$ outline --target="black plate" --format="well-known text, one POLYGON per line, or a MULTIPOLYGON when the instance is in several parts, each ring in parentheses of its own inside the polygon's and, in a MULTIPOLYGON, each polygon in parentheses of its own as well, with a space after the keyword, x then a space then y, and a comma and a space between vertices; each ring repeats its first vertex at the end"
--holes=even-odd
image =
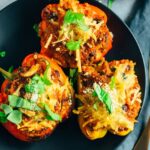
MULTIPOLYGON (((13 64, 16 68, 20 64, 22 59, 28 54, 36 51, 39 52, 40 48, 40 39, 36 35, 32 28, 34 24, 40 22, 40 14, 43 7, 50 2, 55 2, 57 1, 45 0, 20 0, 10 5, 0 12, 0 49, 8 51, 6 57, 0 60, 0 66, 2 66, 6 69, 13 64)), ((25 143, 18 140, 13 137, 2 127, 0 127, 0 150, 42 150, 91 150, 112 150, 117 148, 121 143, 128 144, 127 141, 137 134, 133 133, 137 131, 135 129, 132 133, 125 137, 121 137, 110 134, 107 134, 107 136, 101 140, 91 141, 85 138, 82 134, 79 128, 77 123, 76 116, 72 116, 71 118, 58 127, 52 135, 46 139, 38 142, 32 143, 25 143)), ((142 95, 143 101, 144 99, 146 83, 145 80, 146 78, 145 73, 145 69, 141 52, 137 43, 133 36, 125 24, 112 12, 107 8, 100 3, 93 0, 93 1, 88 0, 85 1, 93 4, 105 11, 108 17, 108 25, 114 36, 113 49, 107 55, 107 60, 120 59, 130 59, 136 62, 136 73, 138 76, 139 82, 141 86, 142 95)), ((0 83, 4 79, 0 76, 0 83)), ((130 148, 132 149, 133 143, 130 148)))

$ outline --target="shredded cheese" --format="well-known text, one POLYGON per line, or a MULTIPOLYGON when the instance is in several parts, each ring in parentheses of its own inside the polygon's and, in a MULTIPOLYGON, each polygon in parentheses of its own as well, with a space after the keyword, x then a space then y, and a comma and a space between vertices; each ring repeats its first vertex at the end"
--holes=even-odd
POLYGON ((81 61, 80 50, 78 50, 80 49, 76 50, 76 58, 78 70, 78 72, 82 72, 81 63, 81 61))
MULTIPOLYGON (((71 107, 72 103, 72 89, 69 83, 68 78, 64 78, 64 79, 61 84, 59 80, 62 77, 59 77, 59 79, 54 78, 52 75, 52 70, 50 67, 48 71, 49 77, 50 82, 51 80, 51 85, 45 85, 45 91, 39 95, 34 93, 30 93, 31 100, 36 102, 39 107, 43 108, 43 105, 41 104, 47 104, 52 111, 58 114, 63 118, 64 116, 68 115, 66 111, 71 107), (67 105, 65 105, 65 109, 63 103, 63 102, 64 99, 67 99, 67 105)), ((22 121, 17 127, 19 130, 23 131, 27 131, 32 133, 32 131, 34 132, 39 131, 46 128, 50 128, 52 129, 59 123, 56 121, 51 121, 47 119, 46 118, 46 113, 45 113, 42 111, 31 111, 24 109, 20 109, 21 112, 29 117, 30 118, 26 118, 26 116, 22 121)), ((41 77, 43 76, 41 73, 41 77)))
MULTIPOLYGON (((124 104, 128 103, 131 107, 134 106, 135 102, 137 102, 141 103, 141 95, 140 88, 138 84, 137 78, 134 71, 134 65, 135 65, 132 61, 124 60, 122 61, 117 61, 111 64, 116 69, 113 75, 115 79, 115 85, 113 89, 111 89, 109 84, 104 82, 105 83, 99 82, 99 84, 109 95, 111 99, 112 105, 112 113, 109 114, 104 104, 100 102, 98 103, 97 104, 98 99, 96 96, 96 98, 92 96, 93 90, 93 88, 88 88, 82 91, 83 93, 77 97, 77 98, 81 100, 82 104, 75 113, 78 114, 84 118, 84 122, 79 126, 83 126, 80 128, 87 128, 92 126, 92 129, 95 131, 106 129, 114 133, 119 134, 126 134, 133 130, 134 128, 135 118, 131 119, 128 117, 127 113, 123 108, 124 104), (96 104, 97 109, 93 108, 94 104, 96 104)), ((83 75, 86 76, 86 74, 83 75)))
POLYGON ((44 47, 47 49, 51 42, 52 38, 52 34, 51 33, 44 47))

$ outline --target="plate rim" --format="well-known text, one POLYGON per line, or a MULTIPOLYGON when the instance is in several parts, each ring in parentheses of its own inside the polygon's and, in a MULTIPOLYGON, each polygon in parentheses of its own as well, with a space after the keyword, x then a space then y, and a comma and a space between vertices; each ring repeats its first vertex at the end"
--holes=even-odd
MULTIPOLYGON (((109 13, 113 14, 117 19, 118 20, 126 27, 129 32, 136 43, 140 53, 142 60, 142 61, 144 68, 143 67, 144 71, 145 80, 144 85, 144 92, 143 96, 142 103, 140 110, 138 114, 137 118, 138 120, 141 115, 143 111, 143 109, 147 100, 149 88, 148 74, 147 65, 144 59, 144 56, 142 52, 142 48, 141 48, 139 43, 137 39, 134 34, 130 28, 126 23, 126 22, 121 19, 118 15, 106 6, 97 0, 93 0, 97 3, 109 11, 109 13)), ((0 10, 0 15, 6 10, 10 8, 8 7, 12 7, 16 5, 16 3, 21 3, 21 1, 17 0, 15 1, 11 3, 10 3, 4 7, 0 10)), ((89 0, 84 0, 84 2, 88 1, 88 3, 90 3, 89 0)), ((94 5, 97 7, 99 6, 94 5)), ((136 142, 135 140, 135 142, 134 145, 136 142)), ((50 1, 49 2, 50 4, 50 1)))

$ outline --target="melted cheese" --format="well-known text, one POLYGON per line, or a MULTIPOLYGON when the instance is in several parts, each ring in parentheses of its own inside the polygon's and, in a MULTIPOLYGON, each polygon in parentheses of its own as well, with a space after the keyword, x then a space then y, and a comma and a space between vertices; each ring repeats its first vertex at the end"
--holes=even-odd
MULTIPOLYGON (((70 107, 72 104, 71 99, 72 101, 72 93, 70 85, 68 79, 66 79, 62 86, 58 81, 57 83, 52 80, 52 76, 50 79, 50 80, 52 84, 45 87, 45 92, 39 95, 38 96, 33 93, 31 97, 31 98, 35 100, 36 98, 36 104, 37 102, 38 106, 42 108, 42 103, 46 103, 52 111, 58 114, 63 118, 64 112, 61 112, 62 106, 62 105, 61 101, 66 98, 67 100, 68 98, 68 105, 67 107, 70 107), (56 106, 57 108, 57 109, 55 108, 56 106)), ((55 127, 58 122, 56 121, 50 121, 46 119, 46 114, 41 111, 37 112, 22 109, 19 110, 23 112, 22 113, 27 115, 29 118, 29 120, 23 119, 21 123, 21 124, 18 125, 18 129, 23 130, 21 131, 27 130, 30 132, 38 130, 39 131, 43 129, 44 128, 51 128, 55 127)), ((49 74, 51 74, 51 68, 49 71, 49 74)), ((65 108, 67 109, 69 108, 65 108)))
POLYGON ((65 25, 61 26, 61 30, 59 32, 59 37, 57 41, 53 42, 54 43, 62 42, 62 41, 70 39, 68 40, 80 40, 82 41, 82 45, 86 43, 90 38, 95 39, 93 40, 97 41, 97 38, 95 34, 100 28, 104 23, 104 21, 102 21, 98 23, 95 23, 97 22, 93 20, 93 18, 84 17, 85 21, 85 23, 89 28, 89 29, 85 31, 81 29, 77 26, 73 25, 65 25))
MULTIPOLYGON (((107 110, 105 105, 100 102, 97 106, 97 110, 95 110, 93 106, 95 99, 92 95, 93 91, 93 88, 85 90, 82 92, 84 93, 81 97, 82 98, 83 97, 82 101, 83 103, 75 113, 79 114, 79 116, 81 115, 85 120, 85 121, 82 125, 83 128, 89 125, 90 127, 90 123, 94 122, 95 123, 93 127, 94 130, 102 129, 104 128, 108 130, 112 131, 115 133, 119 133, 119 129, 123 128, 124 129, 128 129, 128 131, 132 131, 134 128, 134 123, 135 121, 129 119, 126 113, 122 108, 123 105, 127 103, 128 100, 130 103, 130 105, 134 105, 135 101, 137 101, 141 103, 141 95, 140 88, 137 84, 137 78, 134 72, 134 64, 131 62, 126 61, 126 62, 118 64, 116 67, 116 70, 114 74, 115 82, 115 88, 111 89, 109 84, 103 83, 99 83, 99 84, 109 95, 111 99, 112 103, 112 113, 109 114, 107 110), (130 70, 126 72, 127 65, 130 65, 130 70)), ((98 101, 98 97, 97 99, 96 101, 98 101)), ((80 96, 78 98, 80 99, 80 96)))

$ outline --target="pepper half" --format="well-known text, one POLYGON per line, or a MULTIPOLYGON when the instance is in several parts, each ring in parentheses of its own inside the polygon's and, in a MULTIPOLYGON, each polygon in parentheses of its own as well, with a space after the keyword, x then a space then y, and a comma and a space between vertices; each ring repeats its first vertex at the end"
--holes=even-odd
MULTIPOLYGON (((20 67, 12 73, 16 75, 12 80, 6 79, 3 83, 1 87, 0 100, 0 104, 6 104, 10 106, 13 110, 17 110, 21 112, 22 116, 21 123, 17 124, 14 123, 9 120, 2 125, 15 137, 23 141, 33 141, 44 138, 52 133, 58 124, 63 121, 69 117, 73 106, 73 102, 74 92, 69 82, 67 77, 54 59, 50 59, 45 56, 40 54, 34 53, 26 56, 22 63, 21 67, 20 67), (36 106, 40 109, 35 110, 33 106, 36 106), (31 105, 31 107, 27 106, 26 102, 31 105), (10 99, 10 97, 14 97, 17 99, 10 99), (11 103, 15 103, 13 107, 11 103)), ((8 116, 7 117, 8 120, 8 116)))

